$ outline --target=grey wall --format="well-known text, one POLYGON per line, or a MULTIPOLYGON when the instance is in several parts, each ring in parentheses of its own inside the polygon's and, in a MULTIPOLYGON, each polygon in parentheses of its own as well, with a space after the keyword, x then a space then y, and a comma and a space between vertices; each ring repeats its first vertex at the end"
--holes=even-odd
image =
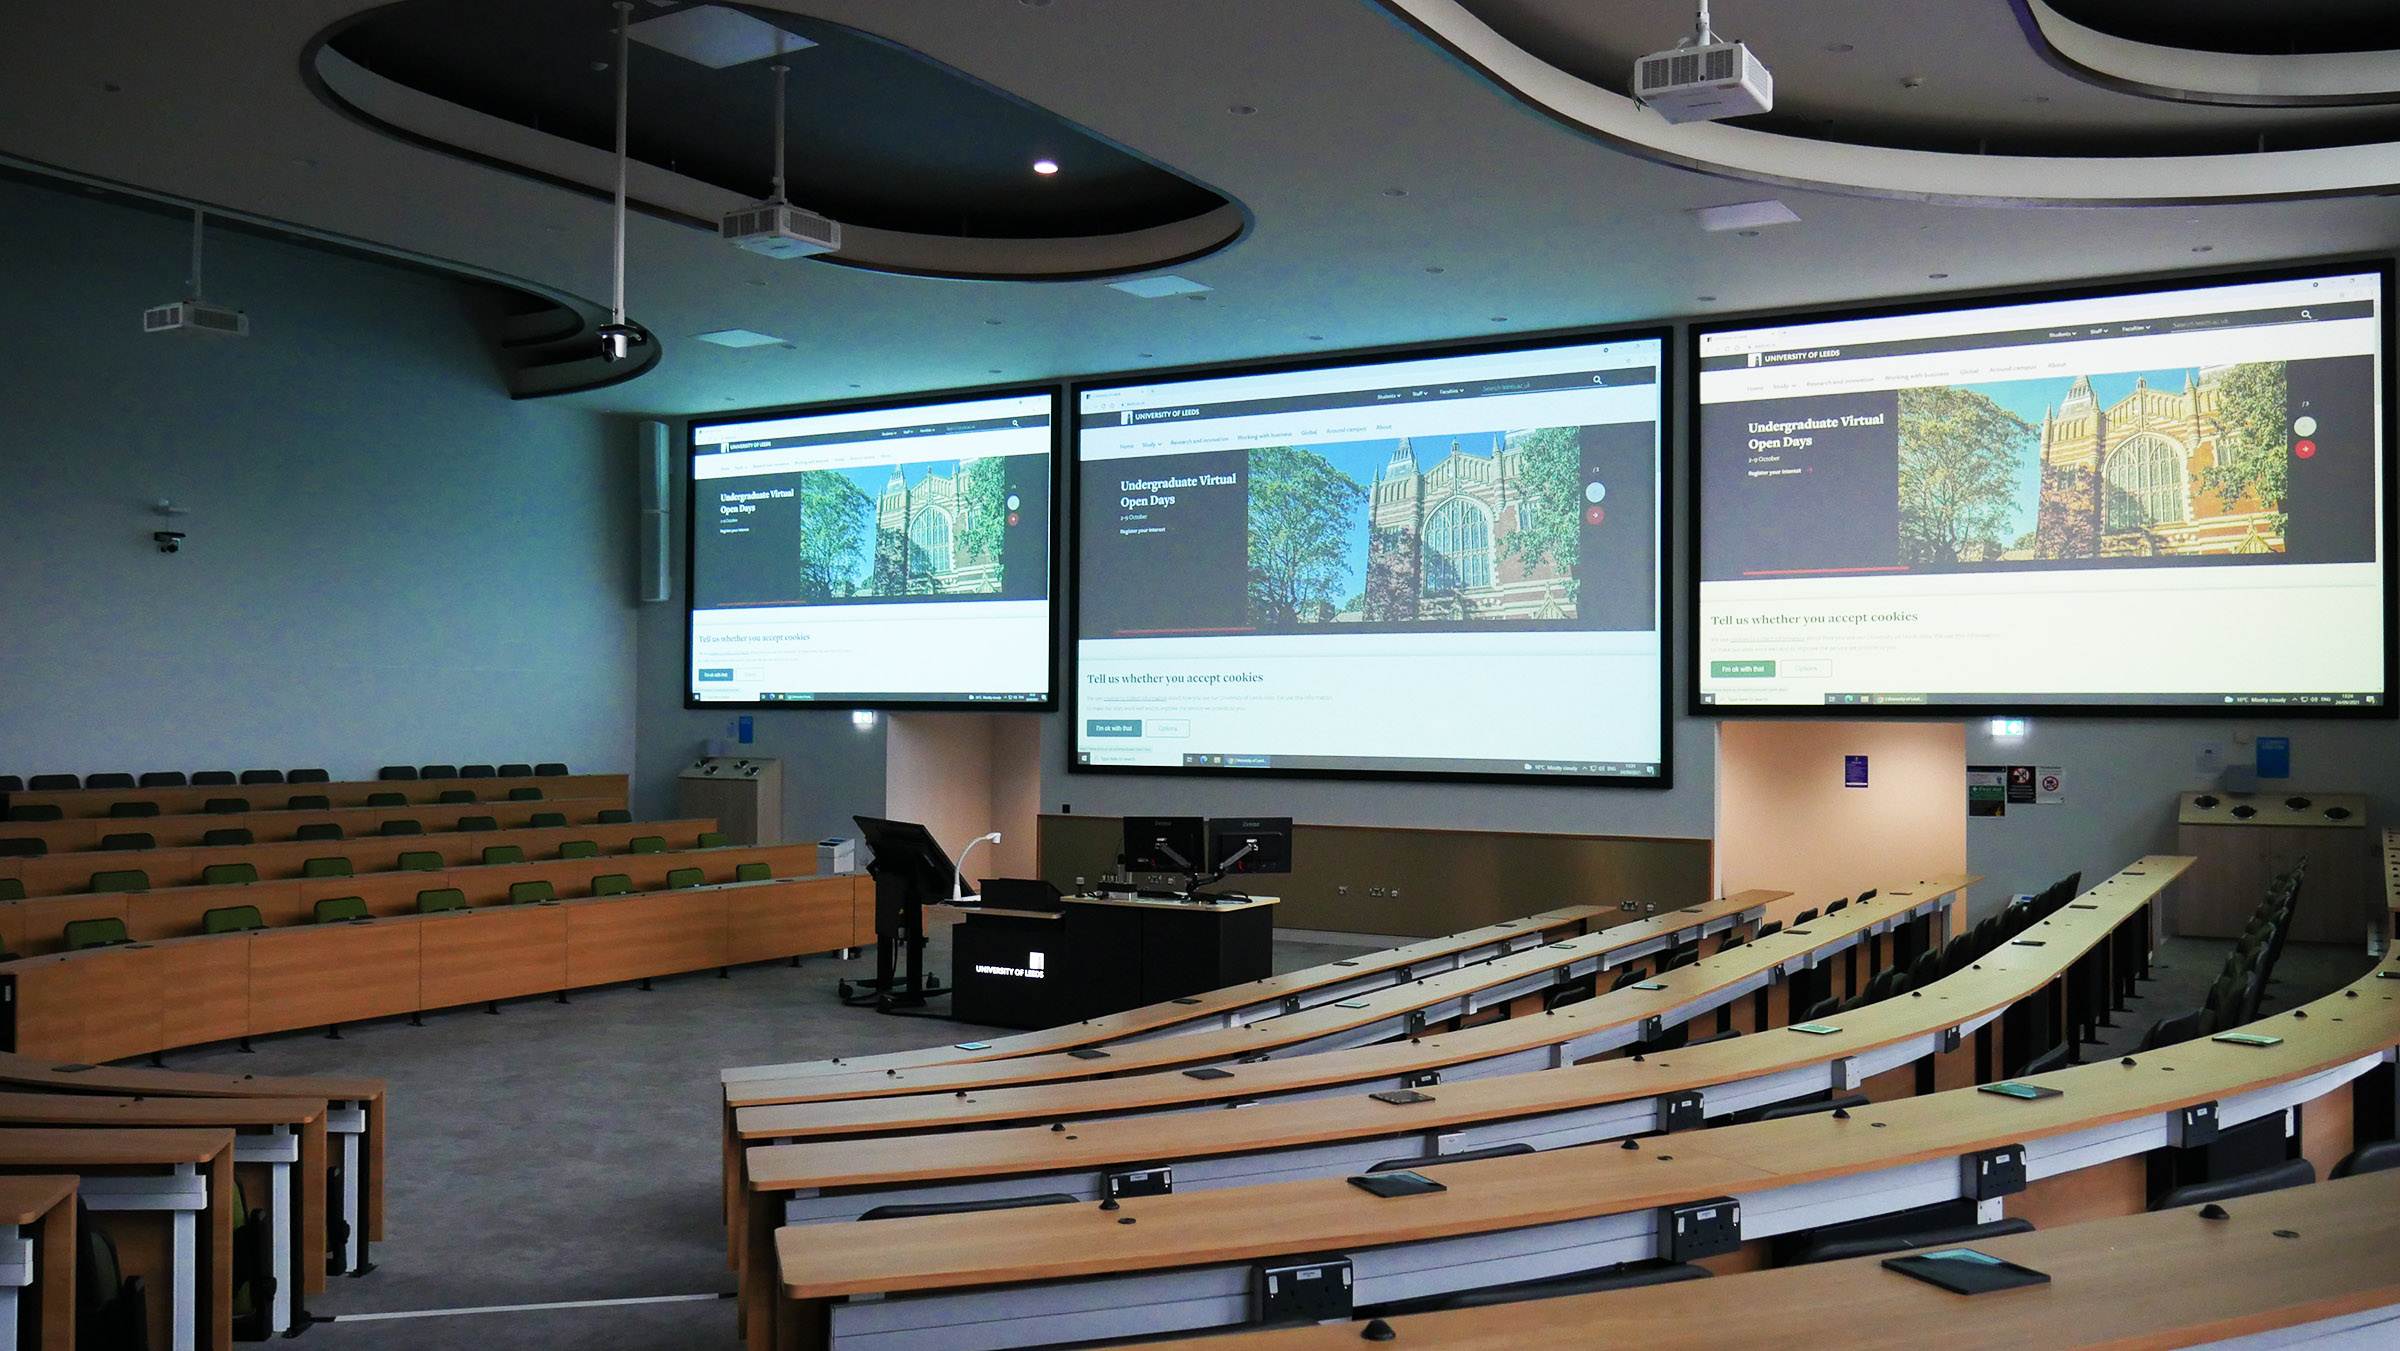
MULTIPOLYGON (((677 771, 701 752, 708 738, 729 737, 727 726, 740 712, 684 709, 685 539, 684 422, 669 421, 671 590, 666 602, 639 606, 638 716, 634 765, 634 808, 638 816, 665 817, 675 813, 677 771)), ((797 708, 752 711, 754 743, 735 752, 781 758, 784 768, 784 839, 789 842, 859 834, 850 816, 884 813, 886 769, 885 722, 880 716, 872 728, 857 728, 847 710, 797 708)), ((639 420, 617 419, 611 433, 630 465, 643 437, 639 420)))
POLYGON ((2204 741, 2224 744, 2226 764, 2253 764, 2256 735, 2286 735, 2292 739, 2292 775, 2285 783, 2262 782, 2260 791, 2315 793, 2358 792, 2369 794, 2369 829, 2400 823, 2400 729, 2390 722, 2267 721, 2196 719, 2113 722, 2043 718, 2033 713, 2024 739, 1995 742, 1985 721, 1967 724, 1967 763, 2060 765, 2066 777, 2063 804, 2011 806, 2004 817, 1968 820, 1968 869, 1992 880, 1974 893, 1978 915, 2012 895, 2035 890, 2074 870, 2089 878, 2115 870, 2142 853, 2172 851, 2176 844, 2175 815, 2179 793, 2215 787, 2215 776, 2195 771, 2196 754, 2204 741))
POLYGON ((248 310, 254 333, 242 340, 142 334, 141 310, 185 296, 189 222, 40 188, 0 181, 0 484, 0 770, 16 773, 319 766, 353 778, 387 762, 563 760, 579 770, 622 771, 632 763, 633 619, 627 545, 629 478, 593 413, 505 397, 464 289, 427 276, 279 242, 214 233, 207 252, 208 298, 248 310), (191 507, 181 554, 156 552, 147 504, 165 495, 191 507))

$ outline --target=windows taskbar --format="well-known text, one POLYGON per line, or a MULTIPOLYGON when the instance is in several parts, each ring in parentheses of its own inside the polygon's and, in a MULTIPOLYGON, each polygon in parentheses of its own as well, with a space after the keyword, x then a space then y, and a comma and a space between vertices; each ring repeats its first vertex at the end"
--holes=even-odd
POLYGON ((1405 757, 1344 757, 1242 754, 1183 753, 1178 761, 1147 762, 1103 757, 1096 761, 1092 751, 1078 752, 1078 765, 1096 768, 1157 769, 1173 768, 1243 772, 1287 770, 1298 771, 1535 776, 1656 778, 1663 771, 1657 762, 1588 762, 1516 759, 1512 760, 1405 757))
POLYGON ((2110 706, 2178 708, 2203 707, 2294 707, 2371 708, 2384 706, 2385 696, 2378 693, 2299 693, 2079 694, 2007 692, 1854 692, 1824 693, 1815 700, 1797 695, 1787 698, 1710 691, 1700 694, 1702 704, 1719 707, 1914 706, 1937 708, 1957 706, 2038 708, 2045 705, 2110 706))

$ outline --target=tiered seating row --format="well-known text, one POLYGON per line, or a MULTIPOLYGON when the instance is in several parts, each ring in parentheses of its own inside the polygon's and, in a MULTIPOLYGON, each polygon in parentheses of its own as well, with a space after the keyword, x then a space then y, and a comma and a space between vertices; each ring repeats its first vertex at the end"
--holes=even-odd
POLYGON ((629 776, 621 774, 585 774, 528 778, 447 778, 438 780, 263 783, 208 786, 22 791, 8 793, 8 806, 58 806, 69 820, 108 819, 111 807, 120 802, 153 802, 162 816, 203 813, 209 800, 244 796, 263 808, 270 803, 279 804, 293 795, 325 796, 337 807, 365 805, 369 794, 399 792, 413 805, 432 805, 447 791, 471 791, 485 799, 504 800, 512 787, 539 787, 547 798, 606 798, 622 804, 628 793, 629 776))
POLYGON ((115 946, 0 963, 0 995, 15 1011, 12 1050, 32 1055, 97 1063, 175 1047, 847 948, 872 939, 872 887, 849 876, 734 883, 633 895, 285 927, 115 946))
MULTIPOLYGON (((259 843, 291 841, 304 826, 338 826, 346 839, 378 836, 386 821, 414 821, 426 832, 453 831, 461 819, 490 818, 497 828, 526 828, 538 813, 563 814, 570 823, 598 822, 603 811, 624 811, 622 797, 596 796, 537 800, 293 810, 273 809, 240 813, 0 823, 0 842, 38 840, 41 854, 77 856, 100 852, 110 835, 147 834, 156 848, 203 847, 210 831, 233 828, 248 829, 259 843)), ((0 875, 14 876, 17 866, 37 860, 21 856, 33 847, 17 842, 0 851, 0 875)))
POLYGON ((589 897, 596 877, 623 876, 635 892, 664 890, 676 870, 698 869, 702 883, 732 883, 744 864, 762 864, 770 877, 801 877, 813 874, 816 858, 813 844, 691 850, 473 866, 127 892, 46 897, 0 906, 0 940, 12 951, 28 955, 64 951, 63 930, 70 921, 122 918, 132 939, 146 941, 201 935, 207 911, 227 906, 254 905, 269 928, 313 923, 316 901, 358 896, 373 917, 415 913, 422 892, 457 888, 468 906, 507 905, 517 883, 548 882, 556 898, 589 897))
POLYGON ((311 859, 339 858, 358 875, 402 870, 404 854, 437 853, 446 868, 479 864, 487 850, 516 848, 529 859, 555 857, 561 845, 586 840, 606 854, 625 854, 635 839, 658 836, 673 850, 701 848, 701 835, 716 829, 711 819, 633 823, 583 823, 549 827, 516 826, 488 831, 442 831, 433 834, 388 836, 372 834, 338 840, 289 841, 58 855, 1 861, 0 879, 14 874, 28 898, 89 893, 94 875, 125 870, 140 871, 152 889, 203 884, 209 866, 250 863, 262 881, 302 878, 311 859))

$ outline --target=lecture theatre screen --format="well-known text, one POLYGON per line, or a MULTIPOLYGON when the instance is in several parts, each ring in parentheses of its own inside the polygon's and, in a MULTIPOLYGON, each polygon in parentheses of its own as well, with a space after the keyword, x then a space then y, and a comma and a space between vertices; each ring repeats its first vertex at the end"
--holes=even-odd
POLYGON ((1697 330, 1695 703, 1719 711, 2003 711, 2045 707, 2133 715, 2163 712, 2385 714, 2390 710, 2386 493, 2389 270, 2354 266, 2001 304, 1697 330))
POLYGON ((1051 495, 1057 394, 1049 389, 694 422, 691 433, 688 703, 694 706, 806 702, 852 706, 1051 705, 1053 690, 1051 495))
POLYGON ((1643 336, 1078 389, 1077 668, 1071 681, 1077 769, 1204 773, 1459 774, 1568 781, 1664 783, 1660 407, 1664 335, 1643 336))

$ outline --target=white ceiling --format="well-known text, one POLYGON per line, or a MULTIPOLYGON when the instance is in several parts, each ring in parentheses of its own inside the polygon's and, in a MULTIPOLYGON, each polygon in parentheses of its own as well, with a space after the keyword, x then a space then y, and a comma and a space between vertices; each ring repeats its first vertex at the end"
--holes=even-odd
MULTIPOLYGON (((1363 0, 909 0, 786 0, 775 6, 848 24, 903 43, 1201 180, 1251 211, 1255 229, 1226 252, 1175 269, 1215 288, 1202 299, 1135 299, 1095 281, 1045 284, 927 280, 751 257, 698 232, 636 216, 631 228, 630 311, 666 340, 661 367, 629 385, 568 397, 596 411, 662 414, 1293 353, 2373 251, 2400 243, 2400 215, 2387 197, 2199 207, 2035 210, 1946 206, 1769 190, 1624 156, 1527 111, 1363 0), (1780 195, 1804 218, 1748 237, 1700 232, 1687 210, 1780 195), (734 327, 781 335, 793 345, 727 351, 690 335, 734 327)), ((390 139, 332 112, 302 83, 303 46, 366 0, 257 0, 207 6, 91 0, 19 12, 0 62, 0 153, 605 299, 609 278, 607 207, 588 198, 390 139)), ((1925 4, 1853 4, 1844 39, 1872 69, 1922 64, 1925 4)), ((1954 0, 1979 11, 1942 54, 1968 68, 2007 15, 2006 0, 1954 0)), ((1788 98, 1813 99, 1826 53, 1778 64, 1788 98)), ((1720 3, 1720 26, 1756 39, 1752 17, 1720 3)))

